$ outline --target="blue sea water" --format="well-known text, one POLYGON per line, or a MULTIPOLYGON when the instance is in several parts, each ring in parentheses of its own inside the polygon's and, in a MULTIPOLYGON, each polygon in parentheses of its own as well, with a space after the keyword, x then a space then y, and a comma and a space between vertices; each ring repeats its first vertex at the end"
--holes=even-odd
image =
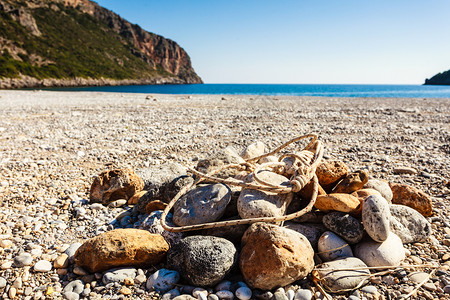
POLYGON ((370 97, 427 98, 450 98, 450 86, 399 85, 374 85, 332 84, 187 84, 185 85, 141 85, 119 86, 109 86, 50 89, 53 90, 78 91, 96 91, 107 92, 130 93, 167 94, 216 94, 235 95, 239 94, 246 95, 292 96, 312 96, 335 97, 370 97))

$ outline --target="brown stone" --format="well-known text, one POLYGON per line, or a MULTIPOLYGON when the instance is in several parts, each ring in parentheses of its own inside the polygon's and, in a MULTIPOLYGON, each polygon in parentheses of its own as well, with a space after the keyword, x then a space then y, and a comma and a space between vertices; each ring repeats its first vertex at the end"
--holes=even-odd
MULTIPOLYGON (((301 198, 305 200, 310 200, 312 196, 314 183, 313 183, 312 179, 303 189, 298 192, 301 198)), ((320 184, 319 183, 318 190, 318 195, 325 195, 327 194, 320 184)))
POLYGON ((422 191, 406 184, 390 183, 390 185, 393 195, 392 204, 399 204, 408 206, 416 210, 424 216, 428 217, 432 215, 432 201, 431 197, 422 191))
POLYGON ((245 280, 251 287, 266 290, 270 290, 277 287, 285 286, 308 275, 314 267, 314 252, 308 240, 301 234, 290 229, 284 228, 273 224, 261 223, 256 223, 251 225, 242 238, 242 244, 243 246, 240 257, 240 268, 245 280))
POLYGON ((325 212, 330 211, 337 211, 355 214, 361 210, 361 205, 359 199, 349 194, 337 193, 333 193, 331 194, 318 196, 315 205, 316 208, 320 210, 325 212))
POLYGON ((90 202, 98 202, 106 204, 119 199, 129 199, 136 193, 142 190, 144 186, 143 180, 131 169, 117 169, 113 170, 105 171, 95 178, 91 186, 90 193, 90 202))
POLYGON ((147 214, 149 214, 154 211, 159 210, 163 210, 166 208, 167 204, 159 200, 154 200, 147 204, 145 209, 147 214))
POLYGON ((364 171, 362 170, 358 170, 358 171, 351 173, 350 173, 335 186, 332 192, 335 193, 345 193, 349 194, 355 191, 362 189, 364 185, 368 182, 369 178, 368 174, 364 171))
POLYGON ((373 195, 377 195, 381 197, 382 197, 381 193, 374 189, 366 188, 368 189, 363 189, 355 191, 350 195, 354 196, 359 199, 361 203, 367 197, 373 195))
POLYGON ((112 268, 124 266, 147 267, 161 262, 169 248, 169 246, 163 237, 158 234, 152 234, 145 230, 133 229, 117 229, 100 234, 100 235, 88 240, 82 245, 78 249, 75 254, 75 263, 79 266, 91 272, 101 272, 112 268))
POLYGON ((128 200, 127 204, 130 205, 135 205, 137 204, 139 199, 145 194, 148 192, 144 190, 143 190, 141 191, 140 191, 136 193, 128 200))
POLYGON ((318 178, 320 184, 324 189, 326 191, 330 192, 337 183, 345 177, 348 173, 348 167, 344 162, 340 161, 324 161, 316 168, 316 174, 318 178))

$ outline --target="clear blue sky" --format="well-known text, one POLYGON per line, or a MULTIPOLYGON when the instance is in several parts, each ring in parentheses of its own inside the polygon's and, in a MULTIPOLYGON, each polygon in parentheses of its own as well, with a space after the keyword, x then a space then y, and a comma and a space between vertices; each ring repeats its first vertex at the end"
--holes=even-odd
POLYGON ((138 24, 147 31, 153 32, 175 41, 189 53, 194 68, 206 83, 334 83, 419 84, 436 73, 450 69, 450 0, 314 0, 310 1, 302 0, 206 0, 99 0, 98 4, 115 12, 132 23, 138 24))

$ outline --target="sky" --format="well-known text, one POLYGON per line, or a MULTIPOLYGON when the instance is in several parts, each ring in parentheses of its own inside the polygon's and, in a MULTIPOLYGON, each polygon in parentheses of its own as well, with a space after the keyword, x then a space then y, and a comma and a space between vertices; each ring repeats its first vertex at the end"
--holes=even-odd
POLYGON ((189 54, 194 69, 205 83, 282 83, 305 84, 420 84, 437 73, 450 69, 450 21, 450 0, 309 0, 127 0, 97 0, 98 4, 113 11, 132 23, 137 24, 146 30, 176 41, 189 54))

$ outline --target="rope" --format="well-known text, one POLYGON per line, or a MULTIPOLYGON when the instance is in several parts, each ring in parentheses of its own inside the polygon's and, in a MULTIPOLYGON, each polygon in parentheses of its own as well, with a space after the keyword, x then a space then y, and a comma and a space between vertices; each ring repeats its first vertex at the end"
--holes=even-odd
POLYGON ((208 174, 205 174, 191 168, 186 168, 197 177, 194 182, 182 188, 169 203, 162 213, 161 220, 161 224, 164 229, 170 232, 180 232, 212 228, 250 224, 258 222, 279 223, 299 217, 312 210, 317 198, 319 184, 315 171, 323 156, 323 147, 321 142, 317 140, 317 135, 313 134, 309 134, 295 138, 285 143, 271 152, 257 157, 251 158, 240 164, 230 164, 223 167, 208 174), (228 185, 237 186, 244 188, 260 190, 280 194, 297 192, 312 180, 313 182, 313 192, 309 204, 303 209, 297 212, 285 216, 275 217, 262 217, 225 221, 215 222, 177 227, 173 227, 166 224, 166 217, 177 201, 189 190, 195 185, 205 180, 207 180, 228 185), (306 138, 312 138, 308 145, 298 154, 292 154, 291 156, 298 160, 298 166, 294 166, 295 170, 294 174, 291 178, 288 186, 275 185, 268 183, 256 175, 265 168, 287 168, 283 162, 273 163, 268 163, 257 166, 251 163, 257 161, 263 158, 277 153, 289 145, 306 138), (244 166, 247 171, 252 171, 253 177, 256 183, 250 183, 234 179, 224 179, 213 176, 228 168, 244 169, 244 166), (304 162, 309 162, 309 164, 304 164, 304 162))

